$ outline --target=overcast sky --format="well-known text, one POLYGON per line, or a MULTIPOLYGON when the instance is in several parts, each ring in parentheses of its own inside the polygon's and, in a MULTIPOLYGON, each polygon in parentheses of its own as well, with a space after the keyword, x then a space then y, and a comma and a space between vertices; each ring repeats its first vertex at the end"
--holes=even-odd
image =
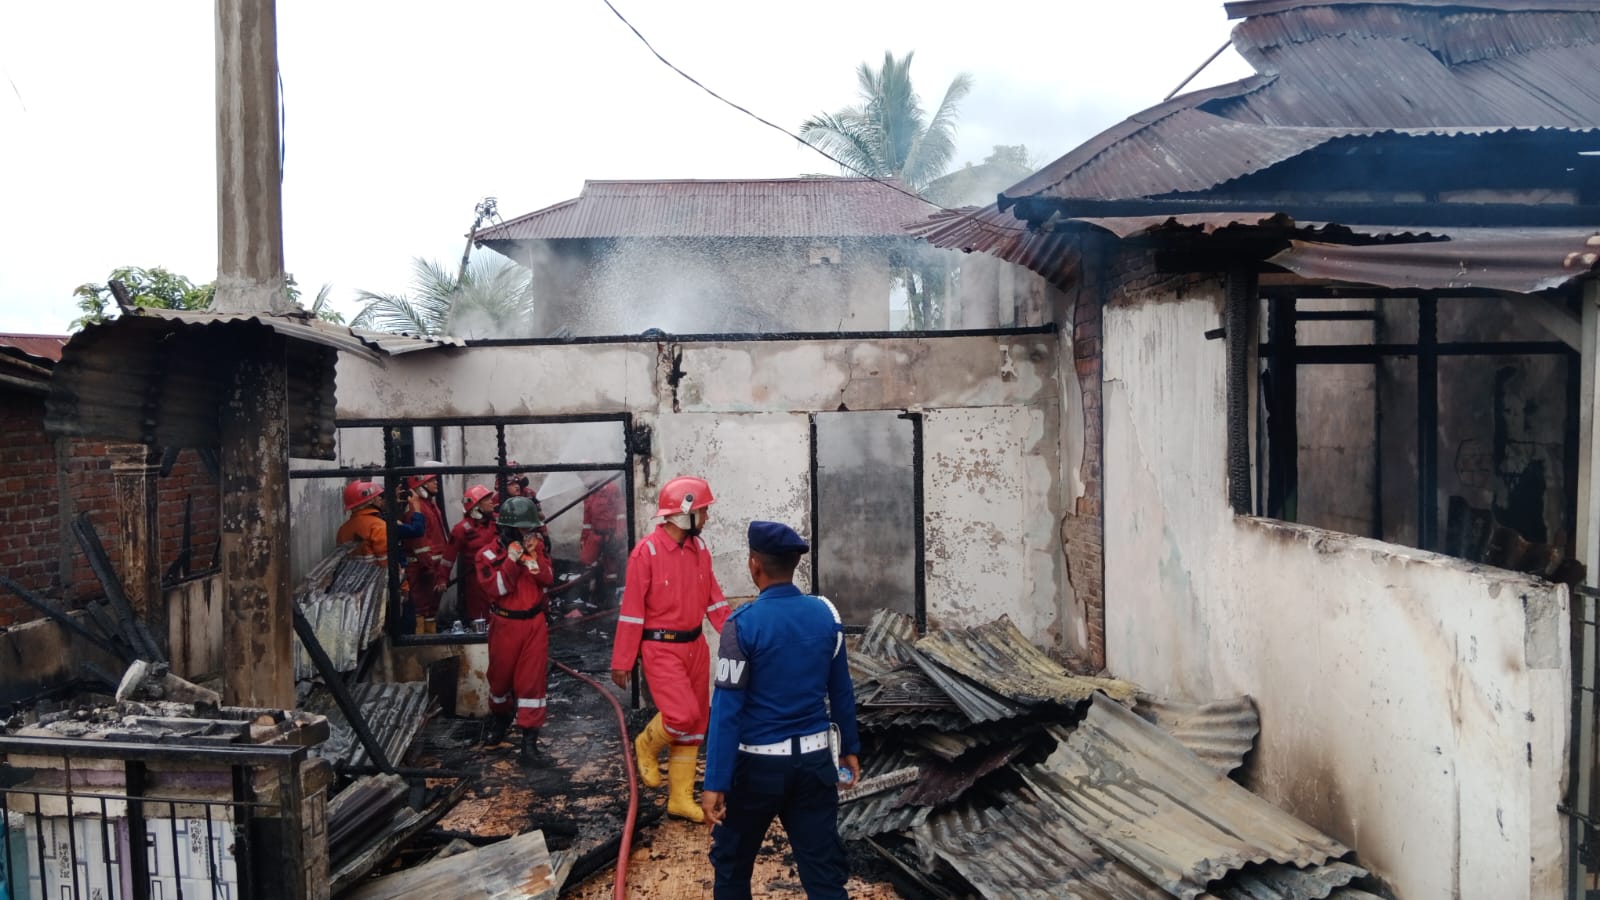
MULTIPOLYGON (((310 293, 330 281, 340 310, 354 313, 354 290, 405 291, 412 256, 458 261, 476 201, 492 194, 506 219, 577 195, 584 179, 769 177, 838 172, 834 164, 714 100, 657 62, 600 0, 454 0, 447 2, 278 0, 279 48, 286 120, 284 188, 286 267, 310 293)), ((61 333, 76 314, 70 291, 123 265, 164 266, 203 282, 215 276, 215 208, 213 4, 210 0, 107 0, 103 2, 0 0, 0 331, 61 333)), ((957 72, 970 72, 976 85, 962 109, 956 162, 979 161, 997 144, 1025 144, 1040 163, 1054 159, 1101 130, 1159 101, 1227 40, 1230 26, 1219 1, 1154 0, 952 3, 903 0, 812 0, 803 4, 738 0, 612 0, 667 58, 732 100, 793 131, 805 117, 854 103, 858 63, 914 50, 913 80, 930 108, 957 72)), ((1190 88, 1242 78, 1249 67, 1229 49, 1190 88)))

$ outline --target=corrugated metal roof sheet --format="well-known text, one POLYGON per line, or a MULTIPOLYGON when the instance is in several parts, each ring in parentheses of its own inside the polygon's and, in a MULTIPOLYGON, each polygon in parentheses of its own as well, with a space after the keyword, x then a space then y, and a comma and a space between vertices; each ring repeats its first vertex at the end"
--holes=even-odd
POLYGON ((1233 45, 1259 72, 1253 77, 1165 101, 1110 128, 1001 194, 1001 210, 1021 198, 1131 199, 1206 190, 1297 156, 1340 137, 1410 130, 1417 134, 1490 134, 1500 129, 1593 128, 1600 122, 1600 92, 1593 89, 1592 73, 1600 70, 1600 13, 1591 6, 1550 11, 1509 4, 1479 10, 1407 7, 1401 3, 1236 5, 1235 10, 1250 16, 1234 28, 1233 45))
POLYGON ((1027 900, 1156 900, 1169 896, 1130 867, 1109 857, 1061 816, 1054 806, 1026 789, 998 794, 998 805, 964 803, 931 816, 913 831, 921 853, 939 855, 987 897, 1027 900))
POLYGON ((1070 705, 1083 701, 1096 692, 1104 692, 1119 700, 1132 700, 1136 690, 1132 684, 1112 679, 1075 676, 1035 647, 1005 615, 992 622, 972 628, 943 630, 931 633, 915 643, 916 651, 1009 700, 1028 705, 1051 703, 1070 705))
POLYGON ((800 238, 904 237, 903 226, 933 213, 935 206, 870 179, 820 177, 784 179, 730 180, 586 181, 578 197, 479 231, 476 239, 483 243, 534 240, 638 238, 800 238))
MULTIPOLYGON (((838 817, 840 835, 848 841, 912 827, 927 819, 931 807, 902 806, 902 798, 916 786, 914 782, 909 786, 857 799, 840 805, 838 817)), ((861 777, 863 782, 911 767, 920 767, 920 761, 908 754, 891 752, 865 755, 862 759, 861 777)))
POLYGON ((937 247, 990 254, 1042 274, 1059 288, 1068 289, 1075 280, 1078 268, 1077 234, 1031 230, 1009 212, 1002 212, 992 204, 981 209, 975 207, 941 211, 919 222, 907 226, 907 231, 937 247))
POLYGON ((914 618, 886 608, 875 612, 852 654, 861 654, 875 657, 897 664, 909 663, 909 658, 903 647, 915 642, 918 637, 914 618))
POLYGON ((943 667, 929 657, 912 649, 913 660, 973 722, 989 722, 1012 718, 1022 715, 1027 711, 1027 706, 1014 702, 953 671, 943 667))
POLYGON ((291 315, 283 316, 260 313, 226 313, 207 310, 173 310, 141 307, 134 315, 152 317, 194 326, 240 323, 254 323, 266 326, 292 339, 325 346, 371 360, 377 360, 382 355, 395 355, 447 346, 464 347, 466 342, 450 336, 430 337, 357 329, 324 321, 308 315, 291 315))
POLYGON ((1357 246, 1297 240, 1267 261, 1307 279, 1322 279, 1394 289, 1446 290, 1485 290, 1530 293, 1555 289, 1600 270, 1600 229, 1447 229, 1445 241, 1357 246))
MULTIPOLYGON (((357 683, 350 690, 368 726, 391 764, 400 765, 433 708, 424 682, 386 683, 357 683)), ((329 691, 323 690, 312 696, 305 707, 328 718, 331 734, 327 740, 313 749, 312 753, 325 759, 353 766, 369 766, 374 764, 329 691)))
POLYGON ((1022 775, 1063 817, 1109 855, 1123 861, 1175 896, 1190 900, 1203 894, 1209 885, 1252 863, 1280 862, 1303 868, 1322 865, 1350 852, 1344 846, 1212 770, 1173 737, 1108 698, 1096 696, 1085 718, 1071 733, 1056 728, 1059 746, 1043 764, 1018 768, 1022 775))
POLYGON ((60 360, 63 349, 70 336, 65 335, 53 335, 5 333, 0 335, 0 348, 12 348, 30 357, 55 363, 60 360))
POLYGON ((1260 730, 1259 716, 1253 700, 1247 696, 1205 703, 1196 703, 1158 698, 1141 692, 1134 708, 1135 712, 1173 736, 1214 770, 1225 775, 1240 767, 1245 756, 1249 753, 1260 730))

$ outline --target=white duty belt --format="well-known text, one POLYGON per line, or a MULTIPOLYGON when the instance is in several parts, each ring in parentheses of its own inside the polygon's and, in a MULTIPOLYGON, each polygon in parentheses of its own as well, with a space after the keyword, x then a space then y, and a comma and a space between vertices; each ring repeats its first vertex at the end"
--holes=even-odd
POLYGON ((788 756, 795 752, 794 747, 798 744, 798 752, 802 754, 828 749, 830 731, 825 730, 817 733, 772 743, 755 745, 741 743, 738 747, 739 751, 756 755, 779 756, 788 756))

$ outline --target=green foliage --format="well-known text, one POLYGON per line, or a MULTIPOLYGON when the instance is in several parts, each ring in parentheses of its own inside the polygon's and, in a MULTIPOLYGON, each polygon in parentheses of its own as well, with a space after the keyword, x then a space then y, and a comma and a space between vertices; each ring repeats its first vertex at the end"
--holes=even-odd
POLYGON ((415 257, 410 295, 358 291, 357 298, 365 304, 350 324, 354 327, 425 336, 449 335, 465 339, 495 337, 524 337, 532 335, 534 309, 531 272, 504 259, 479 257, 460 280, 438 262, 415 257))
POLYGON ((113 280, 120 282, 127 288, 131 305, 138 307, 191 310, 206 309, 215 295, 215 282, 196 285, 188 278, 161 268, 122 267, 114 270, 103 284, 87 283, 78 286, 73 293, 82 315, 71 324, 74 331, 90 324, 106 321, 114 298, 110 284, 113 280))
POLYGON ((887 51, 881 68, 875 70, 865 62, 858 67, 860 104, 832 113, 818 114, 802 124, 799 136, 807 142, 844 162, 844 174, 861 174, 881 178, 898 178, 918 193, 947 170, 954 153, 954 136, 959 104, 971 90, 972 80, 968 74, 957 75, 946 89, 944 97, 930 118, 911 82, 910 69, 914 52, 897 59, 887 51))

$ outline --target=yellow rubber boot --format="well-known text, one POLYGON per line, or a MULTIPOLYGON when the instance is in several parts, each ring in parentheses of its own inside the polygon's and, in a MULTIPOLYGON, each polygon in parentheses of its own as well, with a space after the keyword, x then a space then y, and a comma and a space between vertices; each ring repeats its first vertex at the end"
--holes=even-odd
POLYGON ((640 780, 647 788, 659 788, 662 781, 659 762, 660 755, 670 742, 670 738, 664 729, 661 714, 657 713, 635 740, 635 760, 640 780))
POLYGON ((668 767, 669 795, 667 810, 668 814, 697 823, 704 823, 704 812, 695 798, 694 783, 696 775, 698 751, 698 745, 674 745, 671 750, 668 767))

